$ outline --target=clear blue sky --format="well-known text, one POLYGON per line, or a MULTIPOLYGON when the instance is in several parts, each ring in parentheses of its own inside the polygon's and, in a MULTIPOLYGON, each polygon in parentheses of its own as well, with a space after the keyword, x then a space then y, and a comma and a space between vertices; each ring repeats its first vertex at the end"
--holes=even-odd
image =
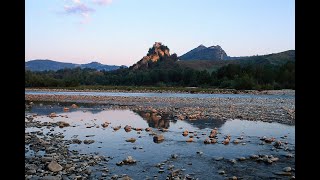
POLYGON ((179 56, 201 44, 206 46, 219 45, 224 49, 229 56, 261 55, 295 49, 295 0, 156 0, 26 0, 25 29, 25 60, 42 59, 50 59, 63 62, 84 63, 95 61, 111 65, 125 65, 130 66, 145 56, 149 48, 157 41, 161 42, 170 48, 170 53, 175 53, 179 56))

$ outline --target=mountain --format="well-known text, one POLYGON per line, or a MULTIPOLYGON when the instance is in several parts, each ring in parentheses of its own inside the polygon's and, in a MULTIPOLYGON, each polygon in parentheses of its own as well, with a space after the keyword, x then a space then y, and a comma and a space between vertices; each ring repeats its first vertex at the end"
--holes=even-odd
POLYGON ((219 46, 220 45, 207 47, 201 44, 197 47, 179 57, 180 60, 224 60, 228 59, 226 52, 219 46))
POLYGON ((108 71, 115 70, 121 68, 126 68, 126 66, 122 65, 123 66, 109 65, 104 65, 98 62, 90 62, 92 63, 85 64, 81 64, 80 67, 83 68, 88 68, 100 70, 104 70, 108 71))
POLYGON ((264 55, 256 56, 234 57, 230 57, 229 56, 230 60, 214 60, 216 61, 210 60, 204 60, 198 61, 200 60, 179 61, 176 63, 180 66, 186 68, 191 68, 197 70, 206 70, 210 72, 214 71, 218 69, 223 66, 225 66, 229 64, 238 64, 242 66, 249 65, 282 65, 288 62, 289 61, 295 61, 295 50, 289 50, 287 51, 264 55))
POLYGON ((56 71, 61 69, 70 68, 74 68, 78 67, 83 68, 90 68, 98 70, 104 70, 108 71, 115 70, 121 68, 126 68, 126 66, 106 65, 96 62, 92 62, 87 64, 79 64, 71 63, 59 62, 51 60, 31 60, 26 62, 25 63, 25 67, 27 70, 36 71, 40 71, 51 70, 56 71))
POLYGON ((161 66, 163 67, 172 65, 176 60, 177 62, 177 56, 175 53, 171 55, 170 54, 170 49, 166 46, 164 45, 160 42, 155 42, 155 43, 149 50, 146 56, 145 56, 140 60, 129 68, 131 70, 135 70, 148 69, 161 66))

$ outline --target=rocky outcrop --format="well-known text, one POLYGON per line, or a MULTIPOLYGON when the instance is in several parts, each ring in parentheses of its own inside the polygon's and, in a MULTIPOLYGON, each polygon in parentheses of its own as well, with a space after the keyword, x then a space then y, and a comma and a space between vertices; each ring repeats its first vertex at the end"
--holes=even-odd
POLYGON ((152 63, 156 63, 156 62, 170 58, 176 59, 176 54, 174 54, 170 55, 170 49, 166 46, 164 45, 160 42, 155 42, 155 43, 152 48, 150 48, 146 56, 145 56, 139 61, 135 64, 130 67, 130 69, 135 70, 148 68, 150 67, 152 63))

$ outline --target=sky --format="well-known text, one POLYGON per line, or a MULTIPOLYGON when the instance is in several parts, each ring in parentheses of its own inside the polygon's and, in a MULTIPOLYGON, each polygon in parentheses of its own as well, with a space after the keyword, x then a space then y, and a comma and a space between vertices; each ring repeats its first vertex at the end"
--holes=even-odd
POLYGON ((69 62, 82 64, 97 61, 103 64, 131 66, 147 54, 149 48, 156 42, 161 42, 170 48, 170 53, 176 53, 180 56, 201 44, 208 46, 219 45, 224 49, 228 56, 240 56, 261 55, 280 52, 295 49, 295 0, 179 0, 25 0, 25 61, 37 59, 48 59, 63 62, 69 62))

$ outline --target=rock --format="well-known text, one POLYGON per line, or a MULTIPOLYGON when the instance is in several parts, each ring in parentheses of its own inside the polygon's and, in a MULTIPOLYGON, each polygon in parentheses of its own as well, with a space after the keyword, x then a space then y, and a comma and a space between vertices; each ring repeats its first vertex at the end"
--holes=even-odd
POLYGON ((185 130, 182 135, 185 136, 189 135, 188 134, 188 130, 185 130))
POLYGON ((291 176, 292 175, 291 172, 276 172, 273 174, 284 176, 291 176))
POLYGON ((232 142, 235 144, 239 144, 241 142, 237 139, 236 139, 232 142))
POLYGON ((58 172, 62 170, 64 168, 62 166, 55 161, 51 161, 48 165, 49 166, 47 166, 50 171, 54 172, 58 172))
POLYGON ((210 144, 211 142, 207 137, 204 141, 204 144, 210 144))
POLYGON ((28 175, 35 174, 36 174, 36 170, 34 169, 30 170, 28 170, 27 173, 28 175))
POLYGON ((33 164, 27 164, 26 163, 25 168, 29 170, 34 170, 38 169, 37 165, 33 164))
POLYGON ((171 154, 171 158, 176 159, 178 158, 178 155, 176 154, 171 154))
POLYGON ((71 107, 73 108, 77 108, 79 107, 75 104, 72 104, 71 107))
POLYGON ((202 151, 197 151, 196 153, 200 155, 204 154, 203 153, 202 151))
POLYGON ((235 164, 237 161, 234 159, 230 159, 232 160, 228 160, 233 164, 235 164))
POLYGON ((126 140, 126 142, 130 142, 133 143, 137 140, 134 138, 130 138, 126 140))
POLYGON ((130 132, 131 130, 131 126, 127 125, 123 128, 126 132, 130 132))
POLYGON ((274 139, 276 138, 271 137, 273 138, 268 138, 264 140, 266 143, 270 143, 276 140, 274 139))
POLYGON ((217 139, 213 138, 211 140, 211 144, 213 144, 217 143, 217 139))
POLYGON ((235 180, 239 179, 235 176, 234 176, 230 179, 235 180))
POLYGON ((219 170, 218 173, 221 174, 225 174, 225 171, 223 170, 219 170))
POLYGON ((153 137, 153 141, 156 143, 160 143, 160 142, 164 141, 164 137, 161 133, 160 135, 156 135, 153 137))
POLYGON ((287 167, 283 168, 284 173, 285 172, 289 172, 292 171, 292 168, 290 167, 287 167))
POLYGON ((225 159, 222 157, 218 157, 214 158, 217 162, 218 161, 225 159))
POLYGON ((120 129, 121 127, 122 126, 117 126, 112 128, 114 129, 112 130, 116 131, 120 129))
POLYGON ((247 159, 244 157, 239 157, 238 159, 239 161, 243 161, 247 159))
POLYGON ((68 110, 69 112, 69 108, 65 107, 64 106, 63 111, 67 112, 68 110))
POLYGON ((48 162, 53 160, 53 158, 51 157, 42 157, 41 160, 43 162, 48 162))
POLYGON ((134 128, 135 131, 142 131, 144 129, 142 128, 134 128))
POLYGON ((121 166, 124 165, 123 161, 118 162, 116 164, 117 166, 121 166))
POLYGON ((83 143, 86 144, 91 144, 95 142, 94 140, 84 140, 83 143))
POLYGON ((122 176, 124 177, 117 178, 117 180, 132 180, 132 178, 131 178, 127 175, 122 176))
POLYGON ((261 138, 259 139, 264 141, 264 140, 268 138, 265 136, 264 136, 261 138))
POLYGON ((231 139, 227 138, 223 141, 224 146, 225 145, 229 144, 230 140, 231 139))
POLYGON ((54 113, 50 113, 49 116, 50 118, 57 117, 59 117, 55 114, 57 113, 52 112, 54 113))
POLYGON ((77 139, 73 139, 71 140, 73 144, 81 144, 83 142, 81 140, 77 139))
POLYGON ((66 127, 71 125, 70 124, 66 122, 62 121, 58 121, 60 122, 57 122, 60 128, 66 127))
POLYGON ((236 139, 243 140, 243 136, 241 136, 236 139))
POLYGON ((189 139, 185 141, 187 142, 193 142, 194 141, 193 138, 189 138, 189 139))
POLYGON ((147 132, 151 131, 152 129, 149 127, 148 127, 144 130, 147 132))
POLYGON ((153 113, 157 113, 159 112, 155 109, 151 109, 151 112, 153 113))
POLYGON ((276 141, 273 146, 276 148, 280 148, 282 144, 282 142, 280 141, 276 141))
POLYGON ((135 161, 132 156, 129 156, 121 162, 125 163, 123 164, 132 164, 136 163, 136 159, 135 161))
POLYGON ((270 159, 272 162, 275 162, 279 160, 279 158, 274 157, 270 159))
POLYGON ((290 153, 285 155, 287 158, 293 158, 294 156, 294 155, 290 153))
POLYGON ((274 163, 273 162, 271 159, 267 159, 266 162, 270 164, 274 163))
POLYGON ((61 177, 55 176, 44 176, 44 178, 43 176, 41 180, 61 180, 61 177))
POLYGON ((107 126, 111 123, 107 122, 104 122, 104 123, 100 125, 104 128, 109 127, 107 126))

